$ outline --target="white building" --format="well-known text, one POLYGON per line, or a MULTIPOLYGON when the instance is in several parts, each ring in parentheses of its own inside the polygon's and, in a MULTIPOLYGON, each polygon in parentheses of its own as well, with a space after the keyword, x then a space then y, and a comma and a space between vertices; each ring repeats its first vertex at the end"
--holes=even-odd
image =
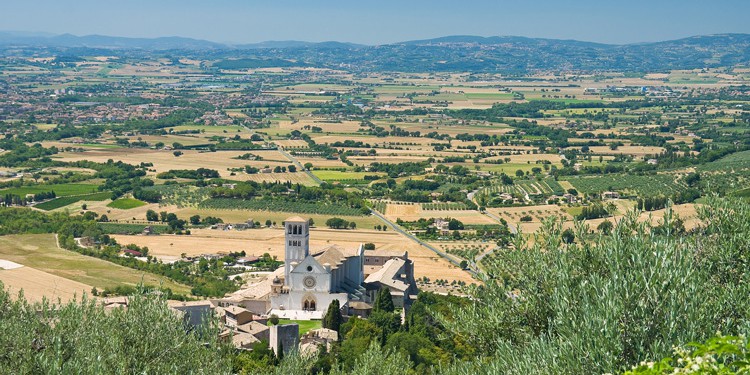
POLYGON ((310 254, 309 243, 309 221, 299 217, 293 217, 284 221, 285 239, 285 260, 283 281, 277 277, 273 280, 270 301, 272 310, 291 310, 323 313, 335 298, 343 308, 349 301, 362 301, 366 296, 366 291, 363 286, 364 278, 364 252, 362 244, 356 249, 347 249, 334 245, 328 247, 314 254, 310 254))

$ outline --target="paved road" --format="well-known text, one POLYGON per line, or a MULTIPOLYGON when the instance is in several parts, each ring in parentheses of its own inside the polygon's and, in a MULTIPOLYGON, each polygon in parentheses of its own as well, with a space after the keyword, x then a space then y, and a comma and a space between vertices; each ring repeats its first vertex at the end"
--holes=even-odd
POLYGON ((281 154, 288 158, 297 168, 299 171, 303 171, 310 176, 317 184, 321 184, 324 182, 318 178, 318 177, 311 173, 311 171, 305 169, 304 166, 299 163, 300 162, 290 154, 280 147, 279 146, 278 150, 281 154))
MULTIPOLYGON (((502 219, 498 216, 488 211, 484 211, 483 214, 491 218, 499 223, 501 223, 502 219)), ((508 223, 507 224, 507 225, 509 229, 512 234, 517 234, 517 228, 514 224, 508 223)))
MULTIPOLYGON (((397 232, 402 234, 408 238, 416 242, 434 252, 451 263, 455 265, 460 267, 460 264, 453 258, 444 252, 425 242, 421 240, 412 234, 404 230, 399 226, 392 222, 386 218, 381 214, 375 210, 371 210, 372 214, 376 216, 387 225, 397 232)), ((470 268, 465 270, 474 276, 478 275, 476 265, 473 265, 470 261, 470 268)))

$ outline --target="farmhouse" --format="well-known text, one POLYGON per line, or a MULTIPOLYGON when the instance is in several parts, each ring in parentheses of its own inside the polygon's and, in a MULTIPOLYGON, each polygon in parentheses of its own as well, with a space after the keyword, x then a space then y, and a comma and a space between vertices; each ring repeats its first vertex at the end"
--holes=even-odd
POLYGON ((619 193, 610 191, 608 191, 602 193, 602 199, 606 200, 607 199, 619 199, 620 197, 619 193))

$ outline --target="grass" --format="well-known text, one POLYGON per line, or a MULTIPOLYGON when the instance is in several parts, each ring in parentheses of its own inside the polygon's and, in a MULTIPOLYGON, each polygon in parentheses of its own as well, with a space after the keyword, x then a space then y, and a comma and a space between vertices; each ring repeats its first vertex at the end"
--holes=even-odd
POLYGON ((566 212, 570 215, 574 217, 575 217, 579 216, 582 212, 583 211, 583 207, 577 206, 575 207, 570 207, 566 209, 566 212))
POLYGON ((108 204, 107 206, 113 208, 125 210, 134 208, 142 206, 147 204, 147 203, 137 199, 129 198, 120 198, 108 204))
POLYGON ((299 324, 299 331, 300 337, 311 330, 318 329, 322 327, 322 322, 319 320, 292 320, 280 319, 279 324, 299 324))
POLYGON ((52 200, 35 205, 34 207, 40 209, 48 211, 67 206, 74 203, 81 201, 103 201, 109 199, 111 196, 111 192, 99 192, 101 193, 96 193, 85 195, 69 196, 57 198, 52 200))
POLYGON ((98 185, 92 184, 50 184, 46 185, 38 185, 26 186, 1 190, 0 195, 12 194, 24 197, 28 194, 38 194, 38 193, 54 191, 58 197, 76 195, 81 195, 94 193, 98 192, 98 185))
MULTIPOLYGON (((190 287, 178 284, 166 278, 121 266, 99 259, 83 255, 57 247, 54 234, 34 234, 32 235, 16 235, 0 236, 0 258, 8 260, 55 275, 96 287, 100 289, 107 288, 111 289, 120 285, 136 286, 140 283, 168 288, 177 293, 190 294, 190 287)), ((55 288, 51 284, 50 288, 55 288)))

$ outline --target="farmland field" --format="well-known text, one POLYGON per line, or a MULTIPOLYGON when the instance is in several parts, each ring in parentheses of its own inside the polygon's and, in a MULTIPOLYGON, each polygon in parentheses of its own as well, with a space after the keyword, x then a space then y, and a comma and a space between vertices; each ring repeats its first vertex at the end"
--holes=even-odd
POLYGON ((112 193, 108 192, 100 192, 91 194, 81 195, 67 196, 58 198, 45 202, 35 205, 34 207, 44 210, 48 211, 64 207, 77 202, 82 201, 103 201, 111 198, 112 193))
POLYGON ((189 293, 191 289, 186 286, 175 283, 165 278, 124 267, 107 261, 83 255, 57 247, 54 235, 46 234, 12 235, 0 237, 0 259, 5 259, 60 277, 102 289, 107 288, 113 288, 119 285, 136 286, 142 282, 147 285, 162 286, 179 293, 189 293))
POLYGON ((24 267, 8 270, 0 270, 0 280, 5 288, 9 290, 13 297, 22 291, 25 298, 30 301, 35 302, 41 302, 45 297, 48 301, 55 302, 60 299, 63 303, 77 298, 79 301, 84 294, 90 295, 92 287, 89 285, 62 277, 30 267, 24 265, 24 267))
POLYGON ((76 195, 92 194, 97 192, 98 185, 90 184, 50 184, 48 185, 43 185, 27 186, 2 190, 0 190, 0 195, 11 194, 23 197, 29 194, 35 194, 54 191, 58 197, 76 195))
POLYGON ((137 199, 129 198, 121 198, 111 202, 106 206, 113 208, 125 210, 135 208, 146 205, 147 203, 137 199))

